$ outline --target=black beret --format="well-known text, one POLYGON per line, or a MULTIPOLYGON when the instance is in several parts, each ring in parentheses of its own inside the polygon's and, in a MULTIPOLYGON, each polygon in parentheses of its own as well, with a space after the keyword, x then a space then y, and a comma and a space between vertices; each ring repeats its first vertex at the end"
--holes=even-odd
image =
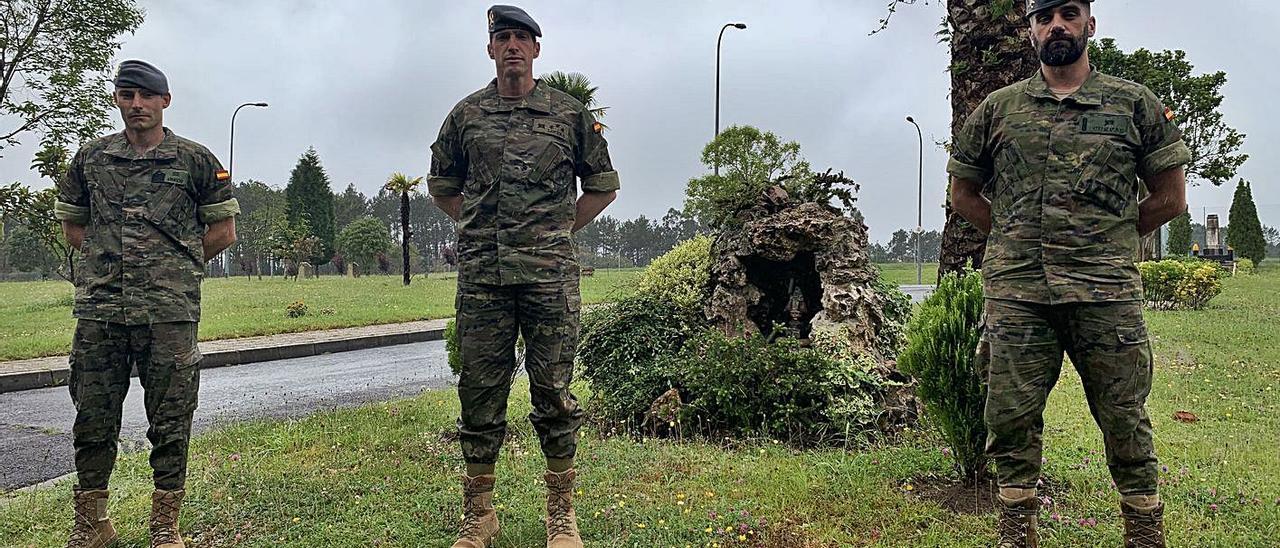
POLYGON ((488 31, 491 35, 497 31, 512 29, 523 29, 529 31, 536 37, 542 37, 540 27, 522 8, 506 5, 495 5, 488 9, 488 31))
MULTIPOLYGON (((1027 0, 1027 8, 1026 13, 1028 18, 1029 17, 1040 11, 1050 9, 1066 3, 1072 0, 1027 0)), ((1086 3, 1090 3, 1094 0, 1081 0, 1086 3)))
POLYGON ((167 79, 161 71, 149 63, 139 60, 125 60, 118 65, 114 82, 115 88, 142 88, 160 94, 169 94, 167 79))

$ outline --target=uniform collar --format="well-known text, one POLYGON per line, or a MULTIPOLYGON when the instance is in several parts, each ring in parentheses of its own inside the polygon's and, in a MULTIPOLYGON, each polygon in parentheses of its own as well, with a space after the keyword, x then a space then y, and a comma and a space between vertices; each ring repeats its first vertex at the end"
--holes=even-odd
POLYGON ((172 160, 177 158, 177 139, 171 130, 163 127, 164 137, 158 146, 145 153, 139 154, 131 147, 123 131, 113 135, 108 145, 103 149, 104 153, 126 160, 152 159, 157 160, 172 160))
MULTIPOLYGON (((1102 106, 1102 95, 1097 83, 1099 71, 1091 64, 1089 74, 1079 89, 1060 101, 1064 102, 1069 100, 1081 105, 1092 106, 1102 106)), ((1025 92, 1029 95, 1036 98, 1059 102, 1058 97, 1051 92, 1042 72, 1038 70, 1031 78, 1026 81, 1025 92)))
POLYGON ((497 80, 495 77, 488 87, 486 96, 480 105, 488 112, 507 112, 522 108, 545 114, 551 114, 551 96, 547 85, 540 79, 535 79, 535 86, 529 94, 519 100, 506 100, 498 95, 497 80))

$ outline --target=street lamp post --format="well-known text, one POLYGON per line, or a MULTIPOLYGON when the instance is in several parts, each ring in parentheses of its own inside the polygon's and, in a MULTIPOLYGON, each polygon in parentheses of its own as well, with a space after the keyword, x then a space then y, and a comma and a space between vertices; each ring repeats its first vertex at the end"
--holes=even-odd
MULTIPOLYGON (((234 176, 234 147, 235 125, 236 117, 241 109, 247 106, 260 107, 267 107, 269 103, 263 102, 251 102, 239 105, 235 110, 231 118, 230 131, 228 173, 234 176)), ((229 269, 228 260, 229 249, 222 251, 222 263, 224 271, 224 277, 229 277, 229 269)), ((234 177, 230 180, 234 183, 234 177)))
MULTIPOLYGON (((746 23, 736 22, 738 23, 726 23, 720 30, 717 42, 716 57, 716 73, 715 96, 715 136, 718 137, 720 124, 719 116, 720 94, 720 71, 721 45, 724 33, 728 28, 733 27, 739 29, 746 29, 746 23)), ((718 176, 718 162, 714 167, 714 173, 718 176)))
POLYGON ((919 163, 918 186, 918 215, 916 231, 916 249, 917 285, 922 285, 921 241, 922 233, 922 200, 923 178, 923 144, 922 133, 919 126, 911 116, 907 116, 906 120, 914 126, 917 130, 919 142, 919 163))

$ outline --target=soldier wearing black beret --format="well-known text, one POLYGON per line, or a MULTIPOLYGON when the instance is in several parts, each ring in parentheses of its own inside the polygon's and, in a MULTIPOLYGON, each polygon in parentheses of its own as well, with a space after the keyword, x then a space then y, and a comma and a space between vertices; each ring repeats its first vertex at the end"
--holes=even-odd
POLYGON ((200 315, 200 284, 207 260, 235 242, 235 217, 240 211, 228 173, 206 147, 179 136, 164 125, 164 112, 172 99, 165 74, 146 61, 130 60, 119 63, 113 97, 126 129, 85 143, 73 158, 64 177, 57 184, 58 198, 53 209, 68 241, 83 254, 76 273, 74 315, 77 320, 69 363, 69 386, 76 415, 71 437, 75 453, 74 522, 66 548, 103 548, 119 541, 108 514, 108 483, 116 460, 123 402, 130 388, 130 373, 135 367, 144 393, 154 486, 150 530, 152 548, 183 548, 178 520, 185 490, 192 417, 198 401, 200 353, 196 342, 200 315))
POLYGON ((507 429, 507 400, 517 365, 515 350, 518 335, 523 337, 533 411, 529 414, 547 462, 547 548, 580 548, 582 544, 572 504, 578 431, 584 415, 570 389, 579 330, 580 274, 570 235, 588 224, 613 200, 620 185, 600 125, 581 102, 533 77, 533 62, 540 55, 542 29, 523 9, 497 4, 488 10, 488 55, 495 65, 496 78, 483 88, 461 100, 448 115, 433 146, 428 189, 435 204, 457 222, 458 277, 457 332, 461 361, 458 389, 461 411, 458 423, 459 439, 466 466, 464 478, 464 516, 454 548, 490 547, 500 528, 493 504, 496 464, 507 429))

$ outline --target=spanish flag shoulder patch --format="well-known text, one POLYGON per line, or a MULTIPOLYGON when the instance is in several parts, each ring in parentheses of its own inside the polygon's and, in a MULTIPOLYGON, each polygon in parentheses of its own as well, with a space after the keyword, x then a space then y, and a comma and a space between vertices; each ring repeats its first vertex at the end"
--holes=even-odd
POLYGON ((1175 119, 1175 115, 1174 111, 1170 108, 1166 106, 1164 113, 1166 120, 1171 122, 1175 119))
POLYGON ((231 177, 230 173, 226 170, 218 170, 215 175, 217 181, 222 181, 229 180, 231 177))

